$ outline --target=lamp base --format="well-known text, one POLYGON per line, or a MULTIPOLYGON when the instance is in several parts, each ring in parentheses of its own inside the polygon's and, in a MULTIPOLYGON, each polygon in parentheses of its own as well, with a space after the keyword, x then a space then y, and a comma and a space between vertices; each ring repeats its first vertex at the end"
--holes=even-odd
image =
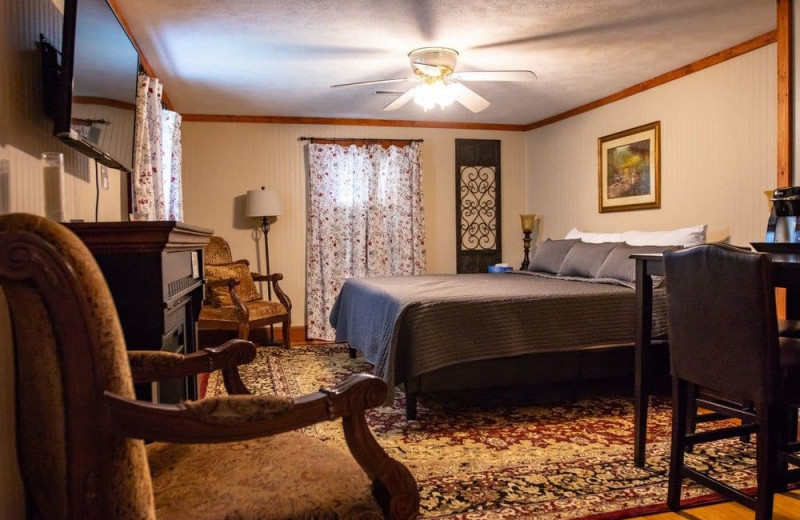
POLYGON ((527 270, 530 263, 529 255, 531 243, 531 231, 524 231, 523 246, 524 256, 523 261, 520 268, 522 270, 527 270))

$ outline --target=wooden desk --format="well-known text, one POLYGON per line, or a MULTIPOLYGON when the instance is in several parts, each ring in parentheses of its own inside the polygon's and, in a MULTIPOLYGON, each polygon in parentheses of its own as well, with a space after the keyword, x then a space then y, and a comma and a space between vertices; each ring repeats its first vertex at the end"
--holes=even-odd
MULTIPOLYGON (((653 276, 664 276, 663 258, 662 254, 637 254, 630 257, 636 260, 636 311, 634 389, 634 464, 638 467, 644 467, 646 456, 645 452, 648 408, 651 382, 648 377, 648 363, 654 342, 651 335, 652 323, 652 304, 653 276)), ((800 244, 790 244, 796 248, 797 252, 786 252, 786 247, 780 247, 784 252, 770 254, 772 261, 772 280, 774 286, 786 288, 786 318, 795 320, 800 319, 800 244)), ((771 245, 764 245, 760 243, 753 243, 753 248, 771 249, 771 245)))

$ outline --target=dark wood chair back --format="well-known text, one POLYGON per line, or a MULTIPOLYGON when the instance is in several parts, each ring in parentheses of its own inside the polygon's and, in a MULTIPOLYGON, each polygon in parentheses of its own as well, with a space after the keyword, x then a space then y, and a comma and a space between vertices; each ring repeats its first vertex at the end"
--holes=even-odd
POLYGON ((755 510, 757 520, 770 520, 774 494, 785 489, 788 482, 795 479, 797 472, 788 472, 788 464, 800 464, 794 452, 798 396, 785 385, 787 381, 800 379, 800 340, 785 337, 779 339, 774 289, 771 278, 771 260, 768 254, 750 252, 724 244, 708 244, 664 254, 668 306, 670 359, 672 375, 672 432, 667 503, 672 510, 679 510, 683 478, 689 478, 755 510), (756 433, 756 496, 731 487, 694 463, 685 463, 685 452, 699 444, 738 436, 744 444, 752 433, 756 433), (740 420, 716 423, 714 427, 695 432, 696 411, 701 408, 709 411, 706 421, 727 418, 740 420))
POLYGON ((683 250, 666 252, 664 256, 668 301, 670 359, 673 376, 742 400, 763 401, 771 399, 776 393, 778 362, 778 337, 775 298, 770 276, 770 259, 767 254, 750 252, 724 244, 709 244, 683 250))

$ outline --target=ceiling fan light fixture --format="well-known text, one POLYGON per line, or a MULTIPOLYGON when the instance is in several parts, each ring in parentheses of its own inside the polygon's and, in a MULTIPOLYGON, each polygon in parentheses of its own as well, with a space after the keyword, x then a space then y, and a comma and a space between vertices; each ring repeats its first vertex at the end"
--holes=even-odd
POLYGON ((436 81, 434 82, 426 83, 417 87, 414 96, 414 101, 426 111, 434 108, 438 105, 443 109, 453 103, 455 99, 455 95, 450 87, 450 85, 442 81, 436 81))

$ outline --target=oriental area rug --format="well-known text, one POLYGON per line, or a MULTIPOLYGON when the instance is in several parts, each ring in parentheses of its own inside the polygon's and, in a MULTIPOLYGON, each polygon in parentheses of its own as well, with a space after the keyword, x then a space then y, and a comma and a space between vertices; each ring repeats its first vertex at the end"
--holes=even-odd
MULTIPOLYGON (((633 466, 633 409, 630 388, 583 389, 575 402, 547 394, 540 388, 435 394, 419 397, 418 420, 406 421, 402 391, 398 392, 394 406, 368 410, 368 422, 379 443, 393 457, 405 464, 416 478, 421 496, 421 518, 449 520, 529 519, 544 520, 613 520, 665 511, 671 415, 667 398, 655 399, 649 420, 646 468, 633 466)), ((298 396, 337 383, 353 373, 372 371, 363 358, 349 359, 346 344, 325 345, 295 346, 287 350, 273 347, 259 348, 256 361, 240 368, 244 380, 253 393, 298 396)), ((736 438, 699 446, 687 458, 701 470, 713 465, 727 482, 737 487, 754 487, 754 444, 743 444, 736 438)), ((307 434, 346 447, 339 422, 327 422, 304 429, 307 434)), ((709 503, 718 499, 708 489, 685 482, 683 497, 687 504, 709 503)), ((224 394, 221 378, 211 375, 207 395, 224 394)))

